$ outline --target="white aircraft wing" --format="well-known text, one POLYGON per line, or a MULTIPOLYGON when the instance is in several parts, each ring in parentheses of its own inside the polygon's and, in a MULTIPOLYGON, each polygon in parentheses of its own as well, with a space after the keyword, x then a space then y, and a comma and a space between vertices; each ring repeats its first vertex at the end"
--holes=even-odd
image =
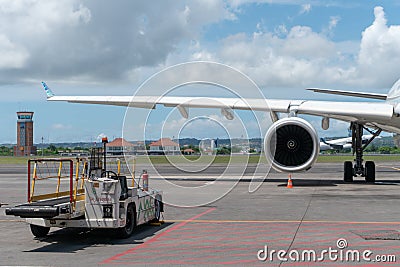
POLYGON ((175 107, 180 106, 188 108, 226 108, 244 110, 268 111, 288 113, 291 108, 295 108, 299 114, 305 114, 333 118, 346 121, 361 121, 390 120, 394 114, 392 105, 384 103, 356 102, 309 101, 287 100, 244 99, 228 98, 183 97, 177 97, 167 96, 163 97, 153 96, 137 96, 133 97, 129 96, 53 96, 48 98, 48 101, 64 101, 72 103, 95 104, 122 106, 145 108, 154 108, 159 104, 168 107, 175 107))
POLYGON ((292 100, 260 99, 252 99, 205 97, 144 96, 57 96, 52 93, 48 87, 44 84, 48 101, 64 101, 72 103, 95 104, 110 105, 153 109, 158 105, 163 105, 167 107, 178 107, 184 117, 187 117, 187 108, 220 108, 225 115, 224 111, 229 113, 231 109, 261 111, 281 113, 288 113, 292 111, 302 114, 313 115, 341 120, 349 122, 357 122, 372 126, 377 126, 390 131, 387 127, 382 127, 382 125, 390 125, 391 118, 398 115, 394 111, 393 105, 383 102, 382 103, 376 102, 345 102, 323 101, 292 100))

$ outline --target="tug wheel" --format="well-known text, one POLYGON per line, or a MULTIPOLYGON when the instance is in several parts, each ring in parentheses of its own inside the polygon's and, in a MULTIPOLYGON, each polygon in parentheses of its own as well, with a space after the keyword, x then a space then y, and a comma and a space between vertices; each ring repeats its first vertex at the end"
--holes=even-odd
POLYGON ((39 225, 30 224, 30 228, 32 233, 35 237, 42 237, 46 236, 49 232, 50 231, 50 227, 38 226, 39 225))
POLYGON ((154 221, 159 222, 161 215, 161 202, 157 199, 155 199, 155 204, 154 202, 155 210, 155 217, 154 221))
POLYGON ((131 236, 136 226, 136 212, 134 206, 135 205, 128 205, 127 211, 126 214, 126 222, 125 226, 117 229, 117 233, 120 238, 127 238, 131 236))

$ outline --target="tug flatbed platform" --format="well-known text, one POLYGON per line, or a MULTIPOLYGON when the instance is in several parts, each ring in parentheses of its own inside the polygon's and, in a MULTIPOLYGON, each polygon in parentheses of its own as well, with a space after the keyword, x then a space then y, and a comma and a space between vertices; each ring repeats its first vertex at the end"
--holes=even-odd
POLYGON ((53 218, 63 213, 65 214, 68 213, 70 204, 70 196, 66 197, 63 197, 51 199, 44 200, 30 203, 26 203, 9 208, 6 209, 6 215, 11 215, 18 216, 22 218, 53 218))

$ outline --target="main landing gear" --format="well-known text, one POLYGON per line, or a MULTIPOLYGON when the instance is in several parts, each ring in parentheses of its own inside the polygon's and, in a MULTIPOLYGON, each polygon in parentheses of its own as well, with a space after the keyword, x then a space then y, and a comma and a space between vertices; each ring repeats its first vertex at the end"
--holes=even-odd
POLYGON ((353 177, 360 176, 365 177, 365 181, 369 183, 375 183, 375 163, 372 161, 366 161, 364 167, 363 162, 363 152, 366 147, 374 140, 374 138, 380 134, 382 130, 380 129, 375 132, 373 132, 363 126, 363 125, 353 122, 350 127, 352 134, 352 150, 356 157, 354 161, 354 166, 351 161, 344 162, 344 182, 353 182, 353 177), (372 134, 372 138, 370 138, 364 145, 362 138, 363 133, 363 129, 365 129, 372 134))

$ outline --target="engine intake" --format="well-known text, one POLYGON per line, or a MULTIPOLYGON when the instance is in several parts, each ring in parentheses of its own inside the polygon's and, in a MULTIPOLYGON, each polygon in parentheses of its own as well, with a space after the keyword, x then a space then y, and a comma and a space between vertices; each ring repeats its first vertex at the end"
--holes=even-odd
POLYGON ((303 171, 309 169, 313 164, 317 158, 319 151, 319 141, 317 133, 310 123, 297 117, 280 119, 271 126, 267 132, 264 141, 264 149, 267 160, 271 163, 272 167, 278 171, 291 172, 303 171))

